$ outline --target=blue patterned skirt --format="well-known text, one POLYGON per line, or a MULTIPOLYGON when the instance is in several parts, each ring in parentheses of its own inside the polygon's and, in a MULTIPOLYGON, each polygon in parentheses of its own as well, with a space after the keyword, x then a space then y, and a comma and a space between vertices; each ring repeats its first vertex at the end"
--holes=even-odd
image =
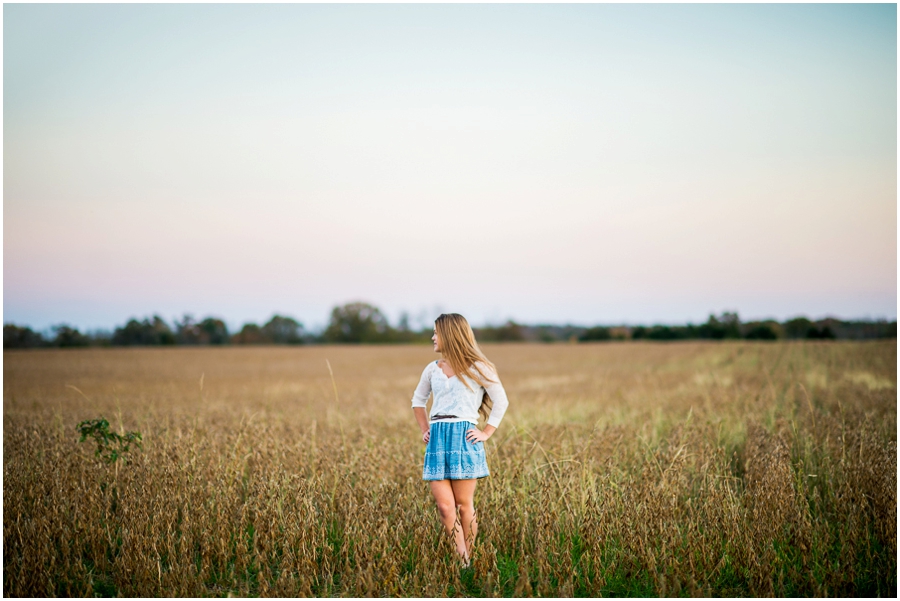
POLYGON ((476 427, 468 421, 451 422, 435 421, 430 424, 430 438, 426 447, 423 474, 423 480, 466 479, 482 478, 490 475, 489 474, 483 442, 473 443, 466 440, 466 432, 476 427))

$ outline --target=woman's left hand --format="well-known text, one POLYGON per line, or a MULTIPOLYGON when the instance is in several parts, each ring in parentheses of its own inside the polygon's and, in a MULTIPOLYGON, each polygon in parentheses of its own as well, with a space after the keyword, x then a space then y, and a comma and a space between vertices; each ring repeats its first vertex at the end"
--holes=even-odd
POLYGON ((483 431, 476 429, 471 429, 467 431, 466 436, 467 441, 473 443, 484 442, 491 436, 483 431))

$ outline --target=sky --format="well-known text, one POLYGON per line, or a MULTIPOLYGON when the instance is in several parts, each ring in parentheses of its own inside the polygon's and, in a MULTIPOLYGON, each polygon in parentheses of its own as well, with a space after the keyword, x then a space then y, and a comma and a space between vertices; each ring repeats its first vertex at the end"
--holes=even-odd
POLYGON ((503 322, 601 324, 697 323, 729 309, 748 319, 797 317, 897 318, 897 5, 92 5, 4 4, 3 9, 3 320, 41 330, 62 322, 84 329, 110 329, 132 317, 218 316, 233 330, 277 313, 291 315, 311 329, 324 326, 333 306, 361 299, 380 307, 394 324, 404 310, 414 325, 427 327, 440 312, 461 312, 474 325, 503 322))

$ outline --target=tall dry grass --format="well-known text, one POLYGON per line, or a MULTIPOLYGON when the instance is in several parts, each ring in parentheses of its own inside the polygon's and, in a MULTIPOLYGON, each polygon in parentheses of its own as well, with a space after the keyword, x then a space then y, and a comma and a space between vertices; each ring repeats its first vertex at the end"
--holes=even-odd
POLYGON ((487 447, 492 476, 480 482, 475 496, 480 528, 472 569, 460 570, 421 476, 423 449, 408 403, 422 369, 434 356, 427 347, 345 347, 99 350, 4 352, 4 594, 9 596, 78 595, 172 596, 243 595, 289 596, 590 595, 896 595, 896 342, 869 343, 720 343, 484 346, 503 378, 512 406, 487 447), (77 442, 76 423, 102 415, 119 431, 142 431, 145 448, 116 470, 77 442), (333 369, 338 401, 325 359, 333 369))

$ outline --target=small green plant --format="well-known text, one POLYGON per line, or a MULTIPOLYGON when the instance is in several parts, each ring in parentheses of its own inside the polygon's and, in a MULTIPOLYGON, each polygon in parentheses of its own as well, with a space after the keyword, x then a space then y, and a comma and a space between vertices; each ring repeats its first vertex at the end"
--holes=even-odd
POLYGON ((97 443, 96 455, 109 463, 114 463, 130 451, 132 444, 142 450, 141 441, 142 437, 140 432, 128 432, 122 435, 110 430, 108 421, 101 416, 97 419, 81 421, 76 427, 81 436, 79 442, 84 442, 91 438, 97 443))

